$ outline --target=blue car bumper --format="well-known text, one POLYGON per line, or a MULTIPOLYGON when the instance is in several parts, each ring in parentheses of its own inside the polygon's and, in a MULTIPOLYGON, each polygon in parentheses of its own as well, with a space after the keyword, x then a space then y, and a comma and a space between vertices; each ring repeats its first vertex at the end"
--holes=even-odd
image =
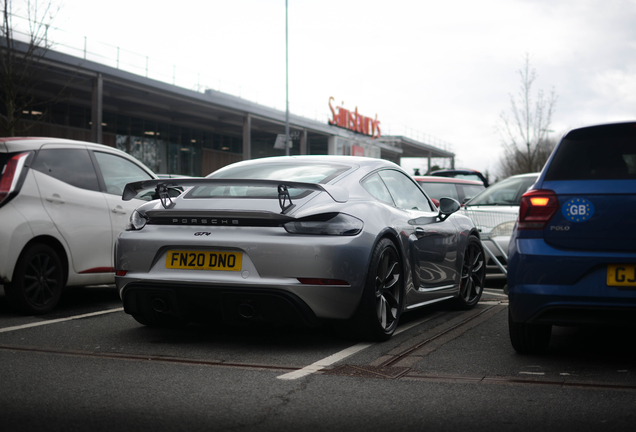
POLYGON ((559 325, 612 324, 636 324, 636 289, 619 288, 607 285, 607 265, 612 264, 636 264, 636 253, 588 252, 569 251, 553 248, 540 238, 527 239, 513 238, 509 249, 508 277, 509 305, 512 318, 515 322, 540 323, 559 325))

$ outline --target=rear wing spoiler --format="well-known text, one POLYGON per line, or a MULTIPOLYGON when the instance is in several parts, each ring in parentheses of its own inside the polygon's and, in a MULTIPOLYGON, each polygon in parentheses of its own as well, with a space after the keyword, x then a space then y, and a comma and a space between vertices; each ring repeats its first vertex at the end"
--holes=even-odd
POLYGON ((280 207, 282 212, 284 212, 293 206, 288 189, 300 189, 327 193, 335 202, 344 203, 348 201, 349 195, 348 190, 339 186, 302 182, 274 180, 248 179, 182 178, 174 179, 157 179, 128 183, 125 187, 122 196, 122 200, 128 201, 134 198, 140 191, 154 188, 161 201, 164 208, 169 209, 175 205, 168 193, 169 188, 179 187, 204 186, 208 186, 212 185, 223 186, 269 187, 277 188, 280 207))

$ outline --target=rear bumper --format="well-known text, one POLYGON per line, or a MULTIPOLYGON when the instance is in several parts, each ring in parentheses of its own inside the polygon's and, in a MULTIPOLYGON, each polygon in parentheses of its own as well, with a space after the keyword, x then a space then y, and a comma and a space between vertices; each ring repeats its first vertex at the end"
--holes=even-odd
POLYGON ((151 303, 154 298, 159 297, 170 303, 171 307, 169 313, 189 320, 199 318, 191 316, 204 314, 209 317, 215 314, 221 314, 225 320, 232 321, 236 316, 236 307, 245 304, 250 305, 258 312, 252 319, 276 322, 295 322, 299 320, 310 326, 317 324, 322 319, 349 319, 357 308, 362 292, 362 287, 342 286, 308 285, 297 282, 279 280, 271 284, 242 284, 183 281, 167 281, 130 277, 116 277, 116 284, 124 304, 125 311, 130 314, 135 314, 140 312, 151 303))
POLYGON ((544 285, 518 285, 514 287, 509 287, 509 306, 512 317, 515 322, 561 325, 600 325, 604 324, 619 325, 636 325, 636 298, 631 291, 628 296, 618 298, 608 293, 607 287, 600 286, 593 286, 588 283, 584 285, 579 284, 572 286, 544 285))
POLYGON ((123 304, 125 312, 132 315, 143 315, 151 310, 185 319, 189 321, 205 321, 211 319, 220 319, 229 324, 237 324, 250 321, 258 321, 306 325, 312 327, 319 325, 320 321, 306 303, 294 294, 279 290, 230 290, 219 288, 212 289, 186 285, 168 285, 139 283, 128 285, 122 293, 123 304))
POLYGON ((636 289, 624 289, 607 285, 607 265, 619 263, 636 263, 636 253, 587 252, 558 250, 548 245, 541 239, 518 239, 511 245, 508 268, 509 307, 514 322, 540 323, 559 325, 589 325, 610 324, 629 325, 636 324, 636 289))
POLYGON ((217 304, 234 292, 279 299, 284 298, 285 302, 300 306, 294 308, 311 319, 312 315, 320 319, 348 319, 355 312, 361 297, 366 279, 371 242, 361 236, 344 237, 332 236, 326 237, 288 236, 282 228, 264 229, 243 229, 240 238, 234 229, 212 230, 211 237, 193 235, 199 228, 176 227, 172 228, 148 226, 141 232, 122 232, 117 239, 115 255, 116 269, 127 271, 126 276, 116 276, 116 282, 121 298, 125 300, 128 291, 143 288, 159 288, 172 290, 178 297, 191 304, 202 298, 213 299, 217 304), (166 267, 167 251, 171 249, 205 251, 212 250, 242 254, 241 271, 221 271, 174 269, 166 267), (314 285, 299 282, 299 278, 316 279, 327 279, 345 281, 342 285, 314 285))
POLYGON ((0 209, 0 221, 2 221, 2 227, 0 230, 0 284, 7 283, 11 281, 18 258, 23 248, 34 236, 28 221, 17 209, 11 201, 0 209))

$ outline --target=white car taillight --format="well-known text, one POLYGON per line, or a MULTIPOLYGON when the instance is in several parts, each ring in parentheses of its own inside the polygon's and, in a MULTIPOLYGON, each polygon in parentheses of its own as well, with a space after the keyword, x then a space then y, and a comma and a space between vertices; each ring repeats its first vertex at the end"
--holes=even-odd
POLYGON ((24 153, 14 154, 6 163, 0 175, 0 205, 8 198, 10 194, 16 190, 16 187, 26 159, 30 153, 25 151, 24 153))

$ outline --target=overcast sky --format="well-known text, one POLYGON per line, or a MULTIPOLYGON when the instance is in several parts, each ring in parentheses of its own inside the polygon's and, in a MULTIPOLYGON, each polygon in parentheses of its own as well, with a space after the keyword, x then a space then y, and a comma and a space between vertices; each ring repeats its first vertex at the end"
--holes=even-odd
MULTIPOLYGON (((533 91, 556 92, 558 99, 551 127, 556 138, 571 128, 589 124, 636 119, 636 0, 432 0, 288 0, 289 45, 289 111, 326 122, 329 115, 328 98, 332 96, 346 108, 380 120, 383 135, 399 135, 417 132, 451 144, 456 156, 456 166, 468 167, 496 174, 502 147, 496 128, 501 112, 510 110, 510 95, 519 92, 519 73, 527 53, 538 76, 533 91)), ((110 0, 102 3, 82 0, 59 0, 62 7, 53 24, 76 36, 87 36, 89 51, 100 41, 121 49, 122 63, 125 51, 149 56, 150 70, 163 62, 167 75, 197 74, 198 84, 229 92, 259 103, 285 110, 285 0, 190 0, 172 1, 110 0)))

